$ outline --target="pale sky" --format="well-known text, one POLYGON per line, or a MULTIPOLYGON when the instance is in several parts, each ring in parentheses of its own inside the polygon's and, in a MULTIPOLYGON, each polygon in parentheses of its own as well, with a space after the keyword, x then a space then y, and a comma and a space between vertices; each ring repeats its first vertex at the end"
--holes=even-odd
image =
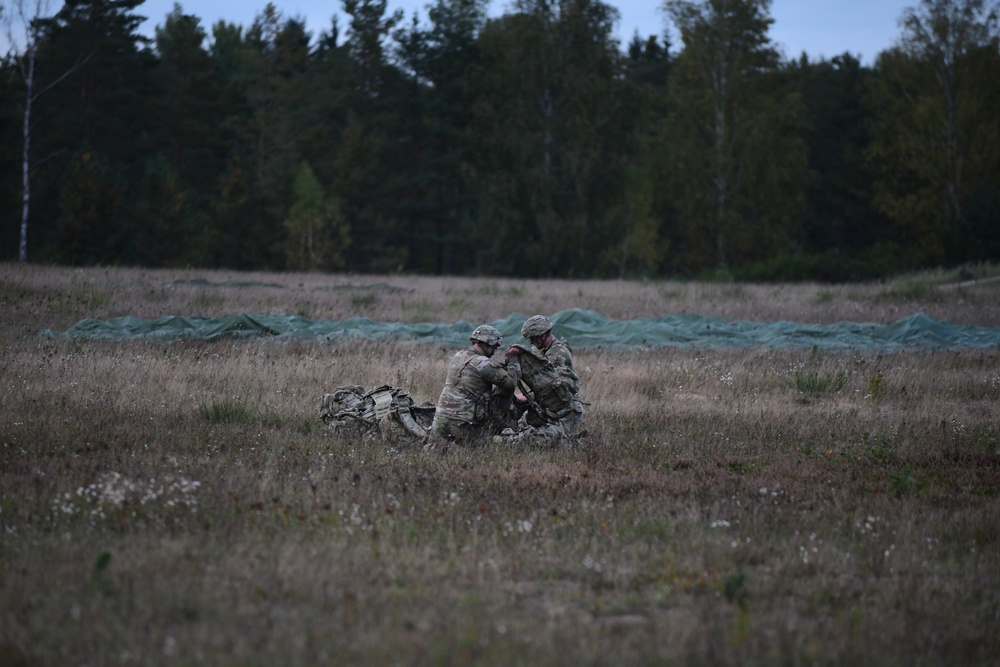
MULTIPOLYGON (((918 4, 918 0, 773 0, 770 13, 775 21, 771 28, 771 38, 787 57, 796 58, 804 51, 814 60, 822 57, 829 58, 847 52, 859 57, 864 64, 871 65, 878 53, 892 45, 900 35, 898 22, 904 9, 918 4)), ((205 31, 211 34, 211 27, 220 19, 247 27, 267 4, 267 0, 180 0, 182 12, 198 16, 205 31)), ((659 0, 605 0, 621 12, 618 34, 625 46, 637 29, 642 37, 663 35, 668 23, 659 0)), ((340 25, 343 30, 347 24, 342 14, 340 0, 272 0, 285 18, 304 18, 308 29, 315 36, 329 29, 334 14, 341 14, 340 25)), ((165 16, 173 9, 174 0, 147 0, 136 12, 149 17, 142 31, 152 37, 154 27, 163 23, 165 16)), ((403 9, 407 24, 415 11, 422 23, 426 21, 428 0, 389 0, 389 11, 403 9)), ((491 0, 491 15, 500 15, 506 10, 509 0, 491 0)), ((674 44, 675 52, 682 45, 674 44)))

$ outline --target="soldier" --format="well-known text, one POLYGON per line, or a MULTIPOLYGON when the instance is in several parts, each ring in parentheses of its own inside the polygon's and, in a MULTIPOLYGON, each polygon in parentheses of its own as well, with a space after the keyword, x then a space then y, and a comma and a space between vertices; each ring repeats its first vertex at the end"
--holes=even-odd
POLYGON ((504 439, 511 442, 527 442, 535 445, 552 446, 573 434, 581 424, 583 412, 583 404, 579 397, 579 379, 574 369, 572 352, 566 343, 552 334, 552 324, 545 316, 535 315, 526 320, 522 328, 521 335, 532 343, 531 350, 513 344, 507 351, 508 358, 514 359, 523 358, 523 380, 532 394, 531 410, 522 417, 517 434, 505 434, 504 439))
POLYGON ((437 403, 430 436, 432 440, 442 439, 466 442, 489 435, 495 419, 502 417, 513 396, 514 391, 520 378, 520 365, 516 357, 506 358, 501 364, 490 359, 502 343, 502 336, 496 328, 484 324, 476 328, 470 336, 471 347, 455 354, 450 362, 446 382, 437 403))

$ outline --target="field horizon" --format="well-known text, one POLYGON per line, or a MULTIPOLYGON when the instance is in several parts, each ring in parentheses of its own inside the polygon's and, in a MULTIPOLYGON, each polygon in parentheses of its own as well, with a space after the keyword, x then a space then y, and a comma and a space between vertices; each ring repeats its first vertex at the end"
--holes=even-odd
POLYGON ((668 281, 574 281, 58 267, 0 264, 0 407, 0 664, 481 665, 999 665, 1000 581, 1000 348, 923 351, 665 348, 576 350, 588 438, 557 449, 515 449, 491 445, 426 452, 414 441, 333 432, 319 420, 320 396, 340 386, 393 384, 420 402, 437 399, 452 347, 397 340, 82 341, 38 336, 90 318, 286 314, 319 320, 363 316, 382 322, 478 322, 582 307, 619 320, 686 312, 732 320, 890 323, 915 313, 963 326, 1000 327, 1000 287, 990 266, 855 285, 770 285, 668 281))

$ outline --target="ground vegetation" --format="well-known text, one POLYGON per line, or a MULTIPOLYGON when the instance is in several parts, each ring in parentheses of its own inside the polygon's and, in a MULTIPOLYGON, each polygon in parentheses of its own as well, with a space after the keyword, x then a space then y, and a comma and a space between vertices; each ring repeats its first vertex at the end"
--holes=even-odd
POLYGON ((497 446, 426 452, 418 445, 332 433, 318 420, 320 394, 346 384, 402 386, 418 401, 435 399, 452 351, 438 345, 349 339, 310 343, 268 340, 84 342, 38 336, 89 317, 292 312, 316 319, 362 315, 388 321, 487 321, 518 313, 587 307, 621 319, 687 311, 740 319, 834 322, 840 319, 889 322, 918 311, 956 323, 1000 327, 995 270, 982 266, 853 285, 531 280, 42 267, 0 264, 0 662, 7 664, 240 664, 577 665, 645 664, 996 665, 1000 543, 1000 350, 874 352, 747 349, 576 349, 588 437, 570 447, 523 450, 497 446))

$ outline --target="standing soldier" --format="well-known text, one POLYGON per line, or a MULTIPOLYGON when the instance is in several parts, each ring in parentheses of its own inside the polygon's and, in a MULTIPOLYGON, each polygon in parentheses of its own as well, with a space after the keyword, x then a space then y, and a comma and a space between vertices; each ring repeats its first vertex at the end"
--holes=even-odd
POLYGON ((523 380, 532 393, 530 410, 521 419, 519 432, 502 437, 513 442, 527 442, 534 445, 553 446, 574 433, 582 422, 583 404, 579 397, 579 379, 574 369, 572 351, 565 342, 552 334, 552 324, 546 316, 536 315, 527 319, 522 328, 521 335, 532 343, 531 350, 514 344, 506 351, 510 359, 522 358, 523 380))
POLYGON ((438 400, 431 430, 431 438, 466 442, 489 435, 493 420, 502 417, 503 408, 509 405, 520 376, 520 365, 516 357, 509 357, 501 364, 490 359, 502 343, 502 336, 496 328, 484 324, 476 328, 470 336, 472 344, 469 348, 456 353, 450 361, 446 382, 438 400))

